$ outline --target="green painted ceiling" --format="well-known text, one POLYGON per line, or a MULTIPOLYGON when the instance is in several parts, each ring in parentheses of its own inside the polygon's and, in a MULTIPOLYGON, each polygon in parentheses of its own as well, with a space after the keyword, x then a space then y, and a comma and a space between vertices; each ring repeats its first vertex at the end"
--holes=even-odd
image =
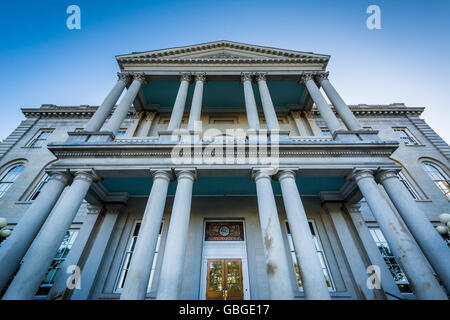
MULTIPOLYGON (((193 192, 194 195, 256 195, 256 187, 254 182, 248 177, 201 177, 194 183, 193 192)), ((105 188, 111 192, 128 192, 134 196, 147 196, 150 192, 152 184, 152 179, 143 177, 141 178, 105 178, 102 183, 105 188)), ((342 187, 345 182, 345 177, 297 177, 296 182, 301 194, 304 195, 316 195, 321 191, 337 191, 342 187)), ((272 180, 273 189, 275 195, 280 195, 281 191, 279 183, 272 180)), ((176 188, 176 181, 170 183, 168 193, 170 195, 174 195, 176 188)))
MULTIPOLYGON (((212 81, 205 84, 203 95, 203 107, 213 108, 228 107, 243 107, 245 104, 243 86, 238 81, 212 81)), ((269 81, 267 83, 275 107, 287 106, 289 104, 300 104, 302 99, 305 88, 304 85, 300 85, 294 81, 269 81)), ((142 87, 143 92, 146 98, 147 103, 152 104, 158 104, 162 107, 172 107, 176 97, 179 85, 179 82, 171 81, 154 81, 147 84, 142 87)), ((189 87, 186 105, 189 108, 191 104, 194 87, 192 83, 189 87)), ((257 84, 252 84, 257 105, 261 107, 261 103, 257 84)))

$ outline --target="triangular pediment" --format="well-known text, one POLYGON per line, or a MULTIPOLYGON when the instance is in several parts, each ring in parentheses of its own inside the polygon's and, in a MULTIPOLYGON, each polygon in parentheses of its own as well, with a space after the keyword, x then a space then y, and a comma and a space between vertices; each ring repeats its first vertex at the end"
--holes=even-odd
POLYGON ((327 63, 329 59, 328 55, 319 54, 260 46, 222 40, 213 42, 187 46, 141 52, 135 52, 130 54, 120 55, 116 57, 119 63, 213 63, 239 63, 258 62, 265 63, 269 62, 276 63, 301 63, 303 62, 308 63, 312 62, 319 63, 327 63))

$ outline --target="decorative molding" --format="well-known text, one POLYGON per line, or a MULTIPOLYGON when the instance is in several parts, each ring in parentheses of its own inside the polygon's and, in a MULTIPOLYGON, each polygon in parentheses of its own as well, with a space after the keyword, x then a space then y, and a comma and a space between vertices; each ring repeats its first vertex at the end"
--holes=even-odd
POLYGON ((266 77, 266 73, 257 73, 255 74, 256 80, 257 81, 267 81, 266 77))
POLYGON ((180 81, 188 81, 190 83, 192 81, 192 77, 191 73, 181 73, 180 77, 180 81))
POLYGON ((124 72, 118 72, 117 74, 119 81, 123 81, 126 85, 129 83, 130 79, 130 73, 124 72))
POLYGON ((244 83, 246 81, 251 81, 249 82, 253 81, 253 73, 247 72, 242 72, 241 75, 241 83, 244 83))
POLYGON ((195 76, 195 81, 202 81, 205 85, 206 81, 206 73, 196 73, 195 76))
POLYGON ((133 73, 132 76, 133 76, 133 80, 136 80, 142 83, 142 84, 146 84, 147 83, 146 78, 146 77, 145 73, 133 73))
POLYGON ((328 80, 329 72, 321 72, 316 75, 316 78, 320 84, 323 80, 328 80))
POLYGON ((312 80, 314 81, 314 75, 316 74, 312 73, 303 73, 300 78, 299 83, 304 84, 306 84, 307 81, 312 80))

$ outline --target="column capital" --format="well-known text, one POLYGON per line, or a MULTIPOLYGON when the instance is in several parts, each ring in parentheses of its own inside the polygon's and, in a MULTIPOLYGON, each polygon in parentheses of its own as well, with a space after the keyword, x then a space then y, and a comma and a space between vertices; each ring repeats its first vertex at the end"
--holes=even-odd
POLYGON ((180 73, 180 81, 187 81, 189 84, 192 80, 192 74, 188 72, 184 72, 180 73))
POLYGON ((255 76, 257 81, 267 81, 267 77, 266 79, 267 73, 259 72, 260 73, 256 73, 255 76))
POLYGON ((250 83, 253 79, 253 73, 249 72, 242 72, 241 75, 241 83, 244 83, 246 81, 250 81, 250 83))
POLYGON ((370 178, 374 179, 374 170, 368 169, 354 169, 351 177, 357 182, 362 179, 366 178, 370 178))
POLYGON ((269 167, 263 167, 261 168, 253 168, 251 174, 251 179, 256 182, 258 180, 261 178, 267 178, 269 179, 276 174, 278 170, 277 168, 269 167))
POLYGON ((47 172, 47 173, 49 176, 49 180, 56 180, 61 182, 66 185, 70 183, 72 179, 72 177, 68 171, 56 171, 52 172, 47 172))
POLYGON ((305 83, 309 81, 309 80, 313 80, 314 82, 314 76, 315 74, 311 72, 306 72, 308 73, 303 73, 300 77, 299 83, 302 84, 307 84, 305 83))
POLYGON ((178 169, 174 169, 175 173, 177 179, 186 178, 193 180, 191 181, 196 181, 198 177, 196 168, 182 168, 178 169))
POLYGON ((294 178, 298 175, 296 174, 297 168, 280 168, 278 172, 275 177, 278 181, 280 181, 287 178, 292 179, 296 179, 294 178))
POLYGON ((74 181, 77 180, 83 180, 89 183, 95 182, 101 180, 100 176, 98 176, 96 172, 92 169, 93 170, 80 170, 75 172, 74 175, 74 181))
POLYGON ((142 83, 140 84, 145 84, 147 83, 146 78, 146 77, 145 73, 132 73, 133 79, 133 80, 137 80, 138 81, 142 83))
POLYGON ((104 207, 105 207, 107 213, 118 214, 120 214, 126 207, 126 205, 122 203, 105 203, 104 207))
POLYGON ((203 73, 195 73, 195 81, 202 81, 205 85, 206 81, 206 73, 202 72, 203 73))
POLYGON ((119 81, 123 81, 125 84, 129 84, 128 83, 130 79, 130 73, 126 72, 119 72, 117 73, 118 79, 119 81))
POLYGON ((320 84, 323 80, 328 80, 329 72, 321 72, 316 75, 316 78, 320 84))
POLYGON ((157 179, 163 179, 169 181, 169 182, 173 180, 174 178, 173 172, 171 168, 162 168, 158 169, 151 169, 150 171, 154 180, 157 179))
POLYGON ((395 178, 398 179, 398 175, 397 175, 400 170, 398 169, 387 169, 385 170, 379 170, 376 174, 375 176, 377 180, 379 183, 383 183, 386 180, 391 178, 395 178))

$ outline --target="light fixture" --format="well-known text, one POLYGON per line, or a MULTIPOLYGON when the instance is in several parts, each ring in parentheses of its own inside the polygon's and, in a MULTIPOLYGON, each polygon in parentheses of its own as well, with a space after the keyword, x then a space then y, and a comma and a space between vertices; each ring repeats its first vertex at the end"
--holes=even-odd
POLYGON ((449 233, 450 227, 450 214, 446 213, 441 213, 439 216, 440 222, 443 224, 436 227, 436 230, 442 237, 448 241, 450 240, 450 231, 449 233))
POLYGON ((11 233, 11 230, 9 229, 3 229, 8 223, 7 219, 3 217, 0 217, 0 238, 4 238, 8 237, 11 233))

